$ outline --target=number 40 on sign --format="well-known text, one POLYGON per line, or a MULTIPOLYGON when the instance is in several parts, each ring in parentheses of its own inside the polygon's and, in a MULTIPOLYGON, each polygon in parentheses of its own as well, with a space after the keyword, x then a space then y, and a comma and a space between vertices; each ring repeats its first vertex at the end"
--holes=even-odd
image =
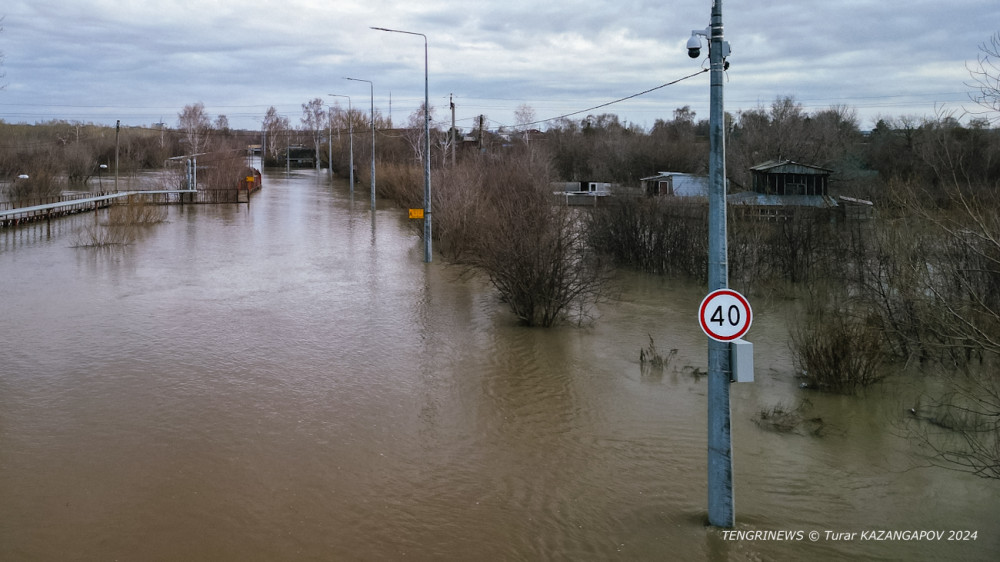
POLYGON ((699 309, 700 325, 707 336, 717 341, 728 342, 741 338, 748 330, 752 322, 752 310, 746 298, 739 293, 730 289, 719 289, 712 292, 704 298, 699 309))

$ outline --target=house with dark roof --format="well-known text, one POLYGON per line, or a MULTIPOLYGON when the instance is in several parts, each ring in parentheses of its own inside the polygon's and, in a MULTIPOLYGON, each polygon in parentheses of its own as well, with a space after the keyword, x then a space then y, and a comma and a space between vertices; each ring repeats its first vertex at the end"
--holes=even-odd
POLYGON ((750 168, 752 178, 751 191, 732 194, 727 197, 727 201, 732 204, 760 206, 783 206, 829 208, 838 207, 837 201, 829 195, 829 178, 833 171, 825 168, 784 160, 766 162, 750 168))
POLYGON ((767 219, 775 219, 789 216, 797 209, 809 209, 830 211, 831 220, 865 220, 873 217, 873 202, 843 196, 835 198, 829 194, 829 182, 833 170, 787 160, 766 162, 750 168, 752 179, 751 190, 727 195, 727 202, 741 211, 744 216, 756 216, 767 219))

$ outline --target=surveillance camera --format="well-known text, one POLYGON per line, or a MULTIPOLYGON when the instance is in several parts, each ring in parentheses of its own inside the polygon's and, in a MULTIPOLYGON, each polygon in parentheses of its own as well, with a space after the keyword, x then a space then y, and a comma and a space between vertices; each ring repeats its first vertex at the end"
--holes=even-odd
POLYGON ((701 47, 700 40, 696 36, 692 36, 687 43, 688 55, 692 58, 698 58, 700 55, 700 51, 701 47))

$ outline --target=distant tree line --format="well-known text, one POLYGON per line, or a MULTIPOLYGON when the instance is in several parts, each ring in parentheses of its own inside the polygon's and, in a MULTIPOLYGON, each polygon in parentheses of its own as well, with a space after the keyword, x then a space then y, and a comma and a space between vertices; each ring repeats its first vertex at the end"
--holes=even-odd
MULTIPOLYGON (((315 167, 331 167, 338 175, 347 176, 352 135, 357 182, 370 182, 371 116, 359 108, 344 109, 338 102, 328 106, 320 97, 303 103, 298 127, 272 107, 265 113, 261 132, 231 130, 226 115, 210 116, 201 102, 186 106, 179 112, 176 126, 122 127, 116 148, 114 127, 57 120, 34 125, 0 123, 0 181, 10 182, 22 173, 34 179, 21 191, 49 193, 68 188, 79 189, 99 174, 100 164, 113 165, 117 148, 120 173, 133 174, 139 170, 162 167, 169 157, 213 151, 243 150, 249 143, 266 145, 266 165, 283 166, 287 146, 303 147, 313 152, 315 167)), ((1000 137, 985 115, 961 123, 952 116, 881 118, 871 131, 861 131, 855 111, 842 105, 808 114, 793 97, 779 97, 770 105, 726 115, 728 175, 733 190, 749 186, 749 168, 767 160, 786 159, 833 169, 833 191, 875 200, 884 196, 887 183, 896 180, 938 180, 939 171, 930 168, 927 151, 946 147, 953 158, 962 160, 971 180, 999 176, 1000 160, 995 156, 1000 137)), ((657 119, 648 131, 610 114, 590 115, 580 120, 561 119, 547 123, 544 131, 510 128, 491 131, 474 129, 464 136, 445 128, 432 116, 432 159, 435 167, 449 165, 453 154, 459 159, 530 143, 533 152, 548 157, 553 180, 606 182, 637 187, 641 178, 663 171, 707 174, 708 124, 686 106, 675 109, 671 119, 657 119)), ((393 169, 421 164, 423 151, 423 110, 419 108, 400 129, 376 110, 375 123, 377 166, 393 169)), ((530 107, 522 107, 521 114, 533 116, 530 107)))

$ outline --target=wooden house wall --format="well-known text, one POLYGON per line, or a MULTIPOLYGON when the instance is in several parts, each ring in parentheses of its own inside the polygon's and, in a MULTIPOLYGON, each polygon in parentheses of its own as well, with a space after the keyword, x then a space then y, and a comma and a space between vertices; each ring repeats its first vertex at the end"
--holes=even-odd
POLYGON ((752 187, 755 192, 767 194, 786 195, 828 195, 828 175, 811 173, 768 173, 754 170, 752 187))

